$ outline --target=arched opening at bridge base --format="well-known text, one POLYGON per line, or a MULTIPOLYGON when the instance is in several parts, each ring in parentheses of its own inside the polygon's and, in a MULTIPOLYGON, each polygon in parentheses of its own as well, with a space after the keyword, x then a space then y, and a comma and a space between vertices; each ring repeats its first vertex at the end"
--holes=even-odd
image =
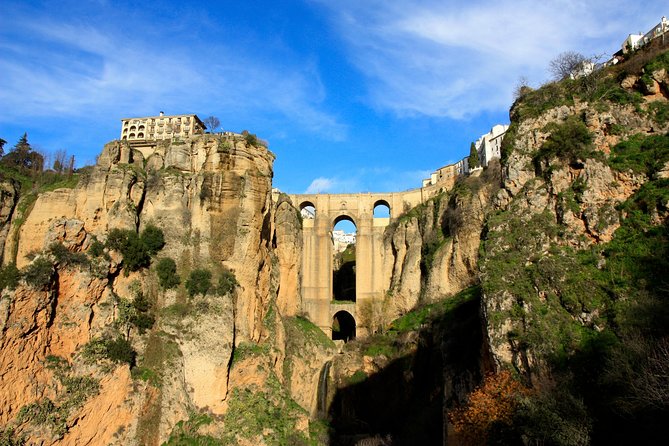
POLYGON ((346 342, 356 338, 356 325, 354 317, 346 311, 343 310, 338 312, 333 316, 332 329, 332 340, 343 340, 346 342))
POLYGON ((357 232, 355 224, 351 218, 347 216, 342 216, 335 219, 332 235, 333 248, 332 299, 335 301, 343 301, 356 302, 356 236, 357 232))

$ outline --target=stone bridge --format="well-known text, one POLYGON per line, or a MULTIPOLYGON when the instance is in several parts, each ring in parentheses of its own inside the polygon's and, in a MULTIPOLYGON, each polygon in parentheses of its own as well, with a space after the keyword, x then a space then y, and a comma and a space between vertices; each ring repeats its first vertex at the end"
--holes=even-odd
POLYGON ((354 329, 358 335, 366 336, 369 329, 362 313, 365 306, 378 300, 383 300, 389 287, 392 268, 384 268, 384 261, 388 256, 384 251, 383 237, 386 227, 395 219, 403 213, 435 195, 443 187, 425 187, 396 193, 315 194, 289 195, 294 205, 301 210, 310 206, 315 210, 314 218, 303 218, 303 242, 301 287, 302 293, 302 311, 328 335, 332 335, 332 325, 335 315, 340 314, 353 321, 354 329), (332 232, 335 225, 342 220, 348 220, 354 223, 357 229, 355 274, 356 288, 355 301, 333 301, 333 245, 332 232), (374 217, 374 210, 379 206, 387 206, 389 210, 389 217, 374 217))

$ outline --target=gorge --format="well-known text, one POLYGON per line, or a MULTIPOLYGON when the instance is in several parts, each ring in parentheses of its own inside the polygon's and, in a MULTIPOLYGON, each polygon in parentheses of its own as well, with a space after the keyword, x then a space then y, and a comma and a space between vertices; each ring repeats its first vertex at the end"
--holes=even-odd
POLYGON ((666 272, 669 268, 669 51, 660 43, 644 48, 624 62, 576 79, 566 79, 523 91, 513 105, 501 155, 475 174, 425 188, 389 194, 291 195, 272 192, 273 155, 260 141, 232 134, 206 134, 161 141, 148 153, 120 140, 106 144, 94 165, 45 185, 23 171, 2 166, 0 240, 2 259, 0 314, 0 444, 83 445, 237 444, 241 445, 568 444, 645 444, 667 435, 669 340, 666 272), (355 303, 332 302, 332 243, 329 231, 344 216, 357 224, 355 303), (354 318, 355 341, 332 340, 332 318, 343 310, 354 318), (372 218, 378 203, 388 205, 390 218, 372 218), (315 219, 304 219, 300 212, 307 205, 315 207, 315 219))

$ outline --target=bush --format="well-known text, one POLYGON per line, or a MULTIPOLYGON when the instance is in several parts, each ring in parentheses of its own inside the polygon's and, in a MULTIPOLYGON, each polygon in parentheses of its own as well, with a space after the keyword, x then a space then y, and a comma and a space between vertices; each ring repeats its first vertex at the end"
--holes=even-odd
POLYGON ((641 134, 637 134, 613 147, 609 163, 615 169, 622 171, 627 170, 631 170, 637 173, 643 173, 651 177, 663 168, 664 164, 669 160, 669 135, 652 135, 648 136, 641 134))
POLYGON ((85 254, 81 253, 75 253, 66 248, 62 243, 58 242, 54 242, 49 246, 48 251, 55 259, 58 264, 63 266, 88 265, 88 259, 85 254))
POLYGON ((50 285, 54 270, 52 263, 44 257, 39 257, 24 269, 23 276, 28 285, 37 290, 45 290, 50 285))
POLYGON ((164 247, 165 243, 163 231, 159 228, 153 225, 149 224, 142 232, 140 237, 143 244, 151 256, 155 255, 158 252, 164 247))
POLYGON ((0 290, 8 289, 13 290, 17 287, 20 277, 20 273, 15 264, 11 263, 4 267, 0 268, 0 290))
POLYGON ((205 269, 196 269, 191 272, 189 277, 185 285, 187 290, 190 297, 192 297, 198 294, 206 295, 207 291, 212 287, 211 278, 212 278, 212 274, 209 270, 205 269))
POLYGON ((93 239, 89 248, 88 253, 91 257, 99 257, 104 255, 104 244, 99 241, 96 237, 93 237, 93 239))
POLYGON ((88 360, 94 362, 101 359, 107 359, 119 363, 125 363, 133 367, 135 364, 136 354, 130 342, 121 336, 119 336, 115 339, 103 338, 94 339, 84 345, 82 352, 82 356, 88 360))
POLYGON ((156 272, 158 276, 160 286, 165 290, 173 288, 177 286, 181 283, 180 278, 177 273, 177 269, 175 261, 172 258, 166 257, 165 258, 161 258, 156 266, 156 272))
POLYGON ((226 295, 232 292, 238 285, 236 278, 233 272, 225 268, 219 279, 218 283, 218 287, 217 291, 219 295, 226 295))
POLYGON ((131 271, 136 271, 141 268, 149 266, 151 255, 155 255, 165 244, 162 230, 152 225, 148 225, 139 237, 135 231, 115 228, 110 231, 108 237, 106 245, 109 248, 121 252, 123 256, 123 261, 126 268, 131 271))
POLYGON ((448 417, 453 425, 456 436, 467 444, 476 445, 486 445, 492 429, 497 429, 499 425, 511 427, 514 414, 520 403, 520 399, 528 394, 528 390, 521 384, 513 379, 510 373, 505 370, 497 374, 491 374, 486 377, 482 385, 469 395, 469 399, 466 405, 449 412, 448 417))
POLYGON ((12 426, 4 428, 0 428, 0 446, 23 446, 26 444, 26 440, 24 436, 20 436, 15 432, 12 426))
POLYGON ((549 160, 554 157, 573 163, 590 158, 594 155, 593 142, 593 137, 586 125, 574 115, 561 124, 550 124, 548 129, 552 132, 535 157, 535 161, 549 160))

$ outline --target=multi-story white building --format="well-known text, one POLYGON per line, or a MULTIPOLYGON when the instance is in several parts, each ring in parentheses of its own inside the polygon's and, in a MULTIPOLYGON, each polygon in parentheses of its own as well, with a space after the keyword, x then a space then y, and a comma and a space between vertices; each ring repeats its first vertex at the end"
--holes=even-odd
POLYGON ((159 116, 148 117, 128 118, 122 119, 121 140, 142 142, 176 138, 177 137, 188 137, 197 134, 203 134, 206 129, 205 125, 195 114, 179 115, 166 115, 161 111, 159 116))
POLYGON ((493 158, 501 158, 501 147, 504 136, 509 126, 507 125, 494 125, 490 132, 481 136, 474 144, 479 157, 479 166, 475 168, 470 168, 468 156, 457 162, 443 167, 432 173, 430 178, 424 179, 422 183, 422 187, 428 187, 451 181, 455 177, 469 174, 473 171, 479 168, 486 167, 493 158))
POLYGON ((669 20, 663 16, 658 24, 654 26, 651 30, 644 34, 630 34, 621 45, 623 55, 630 51, 633 51, 647 44, 653 40, 669 32, 669 20))
MULTIPOLYGON (((475 147, 478 153, 480 167, 486 167, 492 158, 501 158, 501 147, 504 135, 508 129, 509 125, 502 125, 498 124, 498 125, 493 126, 490 132, 481 136, 475 143, 475 147)), ((469 170, 468 165, 466 171, 467 173, 469 170)))

